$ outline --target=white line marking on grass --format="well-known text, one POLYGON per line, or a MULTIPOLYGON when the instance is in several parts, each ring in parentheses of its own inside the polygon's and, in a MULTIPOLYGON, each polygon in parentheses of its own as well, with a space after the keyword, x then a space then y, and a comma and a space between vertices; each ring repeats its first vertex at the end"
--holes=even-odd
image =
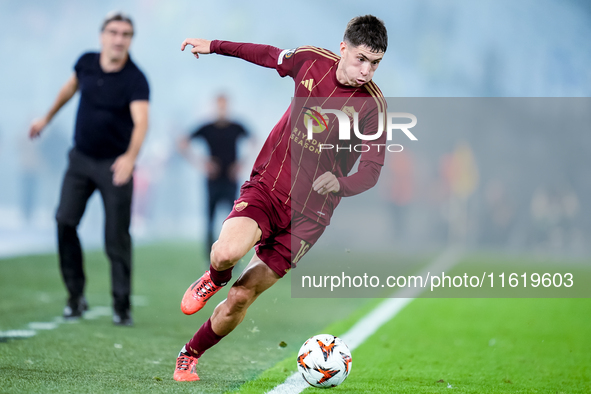
MULTIPOLYGON (((57 316, 50 322, 31 322, 27 324, 27 329, 19 330, 0 331, 0 342, 5 342, 12 339, 20 339, 29 338, 36 335, 39 330, 52 330, 58 328, 60 324, 75 324, 79 322, 79 319, 65 319, 61 316, 57 316)), ((95 306, 86 311, 83 316, 83 320, 93 320, 98 318, 112 315, 112 308, 105 306, 95 306)), ((139 306, 144 306, 148 305, 147 297, 143 296, 137 296, 136 300, 140 299, 139 306)))
POLYGON ((37 333, 33 330, 9 330, 7 331, 0 331, 0 341, 10 339, 15 339, 28 338, 33 336, 37 333))
POLYGON ((97 306, 90 309, 84 313, 83 318, 86 320, 93 320, 99 317, 108 316, 112 315, 112 310, 110 307, 102 306, 97 306))
POLYGON ((141 306, 141 307, 150 305, 149 304, 148 297, 141 295, 132 295, 131 298, 131 305, 136 306, 141 306))
POLYGON ((296 394, 300 393, 307 388, 311 386, 305 381, 300 373, 296 372, 287 378, 285 382, 276 387, 272 390, 267 393, 269 394, 296 394))
MULTIPOLYGON (((384 324, 389 321, 425 289, 417 286, 413 288, 405 288, 395 294, 395 298, 390 298, 384 301, 347 331, 346 333, 340 336, 352 351, 372 335, 384 324)), ((460 259, 460 253, 458 249, 450 248, 445 251, 440 255, 427 267, 418 275, 422 276, 431 272, 441 272, 451 269, 460 259)), ((287 378, 284 383, 280 384, 266 394, 298 394, 310 386, 302 377, 300 373, 296 372, 287 378)))
POLYGON ((29 329, 34 330, 52 330, 56 328, 57 328, 58 324, 57 322, 32 322, 28 324, 29 329))

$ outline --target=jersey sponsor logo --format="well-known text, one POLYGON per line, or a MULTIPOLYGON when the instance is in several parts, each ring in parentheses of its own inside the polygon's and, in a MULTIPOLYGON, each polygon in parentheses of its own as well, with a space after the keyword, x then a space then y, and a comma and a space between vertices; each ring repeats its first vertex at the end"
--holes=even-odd
POLYGON ((244 201, 237 203, 234 208, 237 212, 239 212, 245 209, 248 205, 248 203, 244 201))
POLYGON ((313 88, 314 83, 314 79, 310 79, 306 80, 302 80, 301 83, 305 87, 311 92, 313 88))
POLYGON ((284 50, 279 54, 278 61, 278 65, 282 65, 284 59, 288 59, 295 54, 296 49, 290 49, 284 50))

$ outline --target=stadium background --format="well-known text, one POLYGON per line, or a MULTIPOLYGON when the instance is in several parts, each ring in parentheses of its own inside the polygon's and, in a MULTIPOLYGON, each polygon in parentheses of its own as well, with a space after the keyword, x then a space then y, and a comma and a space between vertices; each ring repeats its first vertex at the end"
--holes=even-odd
MULTIPOLYGON (((55 250, 53 217, 72 134, 77 98, 73 99, 51 123, 40 140, 30 143, 26 137, 30 120, 45 113, 81 53, 98 48, 98 28, 106 12, 117 9, 127 12, 134 18, 136 32, 130 53, 147 75, 151 86, 151 112, 149 133, 138 162, 132 231, 137 244, 162 240, 202 240, 204 208, 203 178, 175 152, 175 139, 212 116, 211 97, 225 91, 231 98, 232 117, 242 120, 261 142, 289 103, 293 83, 271 71, 237 60, 211 56, 196 60, 178 48, 185 37, 214 38, 270 44, 284 48, 310 44, 336 51, 346 22, 354 15, 372 13, 385 20, 390 35, 389 50, 374 79, 388 97, 588 97, 591 91, 591 50, 585 38, 591 35, 591 7, 584 1, 428 1, 375 1, 362 6, 353 1, 323 2, 302 1, 292 5, 270 2, 113 1, 81 3, 74 1, 41 1, 2 2, 0 17, 0 50, 5 56, 0 68, 3 77, 0 92, 0 186, 0 254, 55 250)), ((412 173, 403 169, 411 164, 422 186, 408 189, 388 184, 390 177, 383 177, 378 189, 385 207, 392 212, 392 224, 400 236, 400 249, 437 248, 458 237, 450 218, 450 202, 457 187, 469 205, 467 236, 461 239, 471 246, 545 254, 587 256, 590 250, 591 214, 584 196, 591 194, 589 177, 568 175, 584 167, 589 144, 589 135, 582 130, 561 149, 553 149, 556 138, 532 133, 511 143, 514 151, 538 149, 538 156, 552 155, 553 161, 566 163, 559 169, 523 165, 510 168, 510 179, 487 179, 478 168, 497 166, 500 159, 491 146, 489 154, 472 156, 473 174, 459 174, 469 183, 455 187, 448 165, 467 145, 460 137, 450 138, 444 152, 436 157, 423 157, 408 165, 401 155, 388 171, 400 171, 399 178, 412 173), (531 179, 534 172, 551 174, 531 179)), ((102 215, 99 197, 94 195, 81 225, 83 245, 99 247, 102 243, 102 215)), ((245 180, 256 152, 243 152, 246 163, 242 176, 245 180)), ((479 140, 477 128, 470 140, 479 140)))

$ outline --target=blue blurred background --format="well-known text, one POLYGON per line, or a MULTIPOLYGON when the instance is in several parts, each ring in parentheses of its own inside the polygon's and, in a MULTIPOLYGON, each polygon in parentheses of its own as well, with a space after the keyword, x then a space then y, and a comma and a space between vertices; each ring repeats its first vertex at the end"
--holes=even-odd
MULTIPOLYGON (((55 250, 54 216, 66 161, 66 154, 71 145, 77 96, 55 117, 40 139, 30 142, 27 137, 30 121, 45 114, 63 83, 67 80, 79 55, 86 51, 99 49, 99 26, 107 12, 119 9, 132 15, 136 32, 130 54, 147 76, 151 87, 150 129, 138 162, 132 230, 136 243, 178 239, 203 240, 205 200, 203 175, 190 166, 175 150, 176 140, 213 116, 212 98, 222 91, 230 96, 231 116, 243 122, 256 137, 259 146, 289 104, 294 84, 289 78, 281 79, 276 72, 238 60, 212 55, 197 60, 180 50, 180 44, 187 36, 269 44, 286 49, 311 44, 337 52, 346 23, 354 16, 371 13, 384 20, 389 32, 389 50, 374 79, 387 97, 589 97, 591 93, 591 3, 581 0, 384 1, 314 1, 280 2, 264 0, 211 2, 138 0, 134 1, 1 1, 0 6, 0 103, 0 255, 55 250)), ((558 185, 559 191, 541 188, 521 192, 526 205, 515 204, 510 210, 524 210, 535 221, 536 215, 549 218, 551 228, 534 243, 519 233, 514 240, 503 238, 492 243, 484 231, 469 238, 475 246, 563 253, 589 254, 589 220, 588 195, 580 195, 575 190, 589 190, 588 185, 558 185), (566 242, 558 229, 569 215, 584 216, 585 222, 568 221, 566 232, 577 242, 566 242)), ((80 228, 84 246, 101 246, 103 230, 101 201, 96 194, 91 200, 80 228)), ((498 200, 503 192, 497 184, 475 183, 474 198, 498 200)), ((450 237, 418 231, 415 241, 424 244, 445 242, 450 237)), ((246 165, 241 176, 246 179, 257 149, 242 149, 246 165)), ((506 216, 512 215, 500 207, 498 219, 507 223, 507 234, 520 232, 506 216)), ((433 228, 442 218, 426 218, 425 228, 433 228)), ((432 166, 440 166, 440 158, 433 158, 432 166)), ((589 132, 581 129, 582 144, 589 132)), ((450 205, 442 200, 439 212, 450 205)), ((517 177, 529 177, 516 168, 517 177)), ((476 233, 487 226, 473 226, 476 233)))

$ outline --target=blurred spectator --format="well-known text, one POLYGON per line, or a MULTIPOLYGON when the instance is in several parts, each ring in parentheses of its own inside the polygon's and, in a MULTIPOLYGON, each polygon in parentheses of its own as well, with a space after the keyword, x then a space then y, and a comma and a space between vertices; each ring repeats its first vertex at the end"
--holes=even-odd
POLYGON ((45 117, 33 121, 29 133, 31 138, 37 137, 62 107, 80 90, 81 95, 76 121, 74 145, 69 154, 69 164, 65 175, 57 214, 59 255, 61 272, 69 295, 68 301, 63 313, 65 318, 79 318, 88 307, 84 296, 85 282, 82 251, 77 229, 91 195, 98 189, 102 196, 105 212, 105 246, 111 265, 113 305, 114 309, 113 322, 117 325, 132 325, 130 297, 131 289, 132 246, 129 232, 133 189, 132 176, 136 159, 148 128, 149 87, 144 75, 131 59, 128 52, 134 32, 133 25, 129 17, 120 13, 111 13, 104 19, 101 30, 101 53, 91 52, 83 54, 75 64, 75 72, 61 89, 54 103, 45 117))
MULTIPOLYGON (((181 139, 178 145, 179 151, 196 167, 205 172, 207 179, 207 207, 206 244, 204 248, 208 254, 214 242, 214 218, 218 204, 226 204, 228 208, 226 214, 230 211, 238 194, 238 185, 237 180, 240 167, 238 159, 238 141, 249 136, 248 132, 241 124, 231 121, 228 117, 228 99, 223 95, 219 95, 216 99, 216 121, 203 125, 189 135, 181 139), (196 156, 190 148, 191 139, 202 139, 206 142, 210 155, 205 160, 196 156)), ((206 267, 209 267, 209 255, 207 255, 206 267)))

